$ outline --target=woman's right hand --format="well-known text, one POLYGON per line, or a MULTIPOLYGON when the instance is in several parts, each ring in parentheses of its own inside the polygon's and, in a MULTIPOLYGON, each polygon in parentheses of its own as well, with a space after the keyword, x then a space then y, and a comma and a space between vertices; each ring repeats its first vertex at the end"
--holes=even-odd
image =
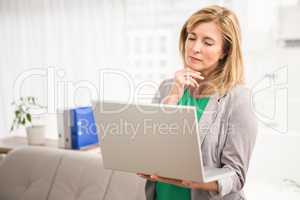
POLYGON ((175 80, 169 93, 167 97, 166 96, 162 103, 169 104, 177 104, 177 103, 183 94, 185 86, 186 87, 199 87, 199 83, 198 82, 199 80, 203 80, 204 78, 201 74, 201 72, 195 71, 189 68, 185 68, 175 72, 175 76, 174 78, 175 80))
POLYGON ((188 86, 195 87, 199 87, 199 84, 197 80, 203 80, 204 78, 201 74, 201 72, 193 70, 189 68, 184 68, 175 72, 175 81, 178 85, 179 87, 184 88, 185 86, 190 87, 188 86))

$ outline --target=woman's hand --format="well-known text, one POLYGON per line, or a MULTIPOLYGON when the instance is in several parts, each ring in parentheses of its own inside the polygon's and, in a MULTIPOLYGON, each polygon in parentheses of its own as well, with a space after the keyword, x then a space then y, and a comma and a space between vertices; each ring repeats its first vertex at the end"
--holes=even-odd
POLYGON ((218 185, 217 181, 214 181, 206 183, 200 183, 192 181, 182 180, 182 184, 186 187, 193 189, 198 189, 206 191, 217 192, 218 192, 218 185))
POLYGON ((200 72, 192 70, 193 69, 187 68, 186 68, 176 71, 174 79, 175 79, 174 83, 167 97, 164 98, 162 102, 164 104, 177 104, 177 103, 183 94, 185 86, 186 87, 195 87, 195 88, 199 87, 199 85, 198 81, 204 79, 200 72))
POLYGON ((199 80, 203 80, 204 78, 201 74, 201 72, 196 71, 189 68, 185 68, 180 70, 179 70, 175 72, 175 81, 178 85, 179 87, 184 88, 185 86, 198 87, 199 87, 199 83, 198 82, 199 80))
POLYGON ((201 190, 217 192, 218 190, 218 185, 216 181, 205 183, 200 183, 192 181, 175 179, 167 178, 155 175, 150 175, 141 173, 137 173, 137 175, 150 181, 155 182, 157 181, 182 187, 193 189, 201 189, 201 190))
POLYGON ((141 173, 137 173, 137 175, 141 177, 150 181, 155 182, 157 181, 170 184, 182 187, 186 187, 182 184, 182 180, 176 179, 174 179, 162 177, 155 175, 150 175, 141 173))

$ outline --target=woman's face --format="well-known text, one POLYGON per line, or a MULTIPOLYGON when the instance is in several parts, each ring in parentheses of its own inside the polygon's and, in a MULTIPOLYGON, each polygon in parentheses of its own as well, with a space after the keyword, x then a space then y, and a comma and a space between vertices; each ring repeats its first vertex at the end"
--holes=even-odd
POLYGON ((205 75, 209 74, 218 64, 219 60, 223 57, 223 36, 217 25, 213 22, 209 22, 205 23, 201 23, 197 25, 192 29, 188 33, 187 39, 185 45, 185 56, 184 54, 185 59, 186 67, 193 69, 193 70, 202 72, 205 75))

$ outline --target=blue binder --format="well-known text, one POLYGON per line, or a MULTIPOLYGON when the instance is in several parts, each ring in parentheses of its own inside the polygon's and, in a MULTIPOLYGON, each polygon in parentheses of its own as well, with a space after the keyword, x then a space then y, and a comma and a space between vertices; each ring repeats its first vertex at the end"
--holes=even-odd
POLYGON ((98 138, 97 129, 94 116, 92 107, 78 107, 80 108, 75 108, 70 110, 71 124, 71 143, 72 149, 81 149, 86 148, 93 145, 97 145, 99 142, 98 138))

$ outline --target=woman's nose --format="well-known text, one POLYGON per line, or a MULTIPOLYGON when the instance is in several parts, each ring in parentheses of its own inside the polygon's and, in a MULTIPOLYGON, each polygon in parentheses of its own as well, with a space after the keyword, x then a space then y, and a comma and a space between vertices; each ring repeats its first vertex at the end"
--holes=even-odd
POLYGON ((202 43, 200 41, 196 41, 194 44, 193 49, 192 47, 193 53, 200 53, 202 48, 202 43))

